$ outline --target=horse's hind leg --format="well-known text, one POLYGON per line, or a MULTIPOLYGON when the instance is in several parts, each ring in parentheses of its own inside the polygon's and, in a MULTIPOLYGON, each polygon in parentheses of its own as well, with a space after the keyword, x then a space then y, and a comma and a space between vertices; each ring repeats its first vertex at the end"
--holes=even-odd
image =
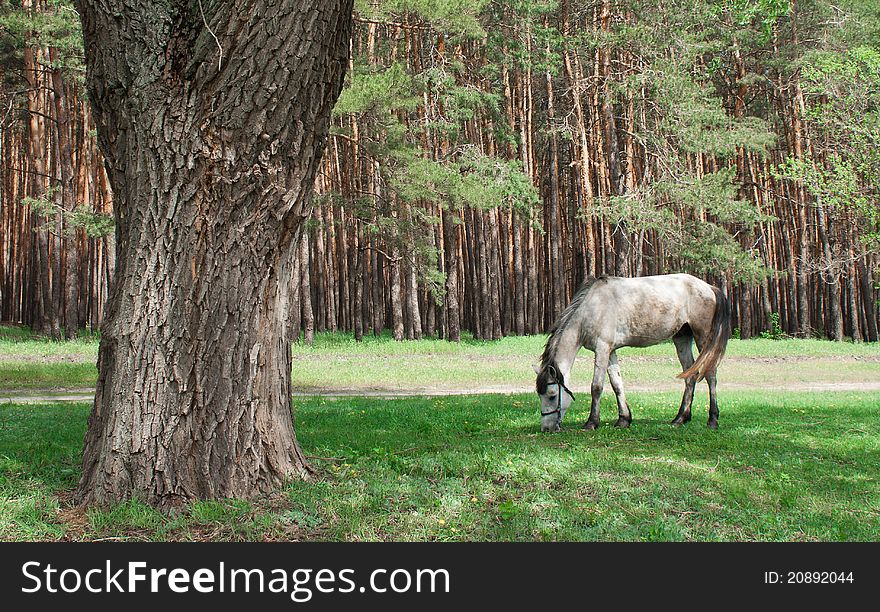
POLYGON ((719 413, 716 395, 716 372, 714 369, 712 372, 706 374, 706 379, 709 389, 709 397, 710 401, 709 410, 709 416, 707 426, 712 429, 717 429, 719 413))
POLYGON ((624 390, 622 377, 616 351, 611 351, 610 356, 608 374, 611 384, 616 396, 619 414, 619 417, 614 426, 623 428, 628 427, 632 421, 632 416, 627 404, 624 390))
MULTIPOLYGON (((691 420, 691 410, 696 382, 696 377, 692 376, 685 381, 685 388, 678 414, 672 422, 672 426, 679 426, 691 420)), ((693 335, 689 333, 680 333, 673 336, 673 340, 680 363, 684 371, 691 367, 694 362, 692 347, 693 343, 693 335)))
POLYGON ((604 387, 604 382, 610 358, 610 347, 597 346, 595 350, 594 371, 591 387, 591 406, 590 415, 588 421, 584 424, 583 429, 588 430, 593 430, 599 427, 600 417, 599 411, 601 395, 604 387))

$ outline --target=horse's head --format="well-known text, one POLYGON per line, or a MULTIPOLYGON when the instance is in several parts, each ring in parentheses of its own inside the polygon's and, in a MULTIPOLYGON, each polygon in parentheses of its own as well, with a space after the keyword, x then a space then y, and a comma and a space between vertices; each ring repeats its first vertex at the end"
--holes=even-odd
POLYGON ((536 391, 540 399, 541 427, 541 432, 559 432, 563 417, 574 399, 573 395, 565 384, 564 376, 556 363, 548 363, 541 367, 533 366, 537 374, 536 385, 536 391))

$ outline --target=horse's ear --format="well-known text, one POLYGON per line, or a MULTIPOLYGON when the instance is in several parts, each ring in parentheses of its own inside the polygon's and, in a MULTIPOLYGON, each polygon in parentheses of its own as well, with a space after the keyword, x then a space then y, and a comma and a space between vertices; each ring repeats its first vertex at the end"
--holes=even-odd
POLYGON ((532 369, 534 370, 535 374, 540 374, 541 370, 539 365, 536 363, 534 364, 532 364, 532 369))

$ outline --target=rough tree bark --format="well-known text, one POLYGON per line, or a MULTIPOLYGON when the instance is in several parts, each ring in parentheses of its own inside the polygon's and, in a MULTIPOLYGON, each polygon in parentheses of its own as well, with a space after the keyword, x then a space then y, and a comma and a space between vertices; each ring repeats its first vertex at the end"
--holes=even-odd
POLYGON ((341 88, 349 49, 352 1, 261 0, 135 2, 131 0, 76 0, 83 24, 89 93, 113 191, 117 228, 117 269, 102 328, 97 393, 86 436, 79 500, 84 503, 105 503, 135 497, 160 507, 172 507, 196 498, 249 497, 273 489, 288 478, 307 477, 310 471, 296 441, 291 406, 290 353, 290 285, 301 228, 311 208, 310 195, 328 129, 330 111, 341 88))

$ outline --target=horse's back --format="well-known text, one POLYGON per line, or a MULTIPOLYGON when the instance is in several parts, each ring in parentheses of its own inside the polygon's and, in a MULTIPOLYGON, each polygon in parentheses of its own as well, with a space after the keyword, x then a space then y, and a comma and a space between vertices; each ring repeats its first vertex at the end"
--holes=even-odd
POLYGON ((589 295, 590 309, 596 318, 594 336, 616 346, 647 346, 664 341, 676 333, 687 323, 702 330, 704 321, 711 321, 715 298, 712 286, 689 274, 671 274, 641 277, 606 277, 594 285, 589 295))
POLYGON ((697 296, 714 299, 713 286, 700 279, 687 273, 670 274, 636 277, 603 277, 594 287, 593 292, 600 296, 604 292, 606 297, 612 297, 619 299, 626 294, 636 299, 666 302, 677 302, 689 297, 697 296))

